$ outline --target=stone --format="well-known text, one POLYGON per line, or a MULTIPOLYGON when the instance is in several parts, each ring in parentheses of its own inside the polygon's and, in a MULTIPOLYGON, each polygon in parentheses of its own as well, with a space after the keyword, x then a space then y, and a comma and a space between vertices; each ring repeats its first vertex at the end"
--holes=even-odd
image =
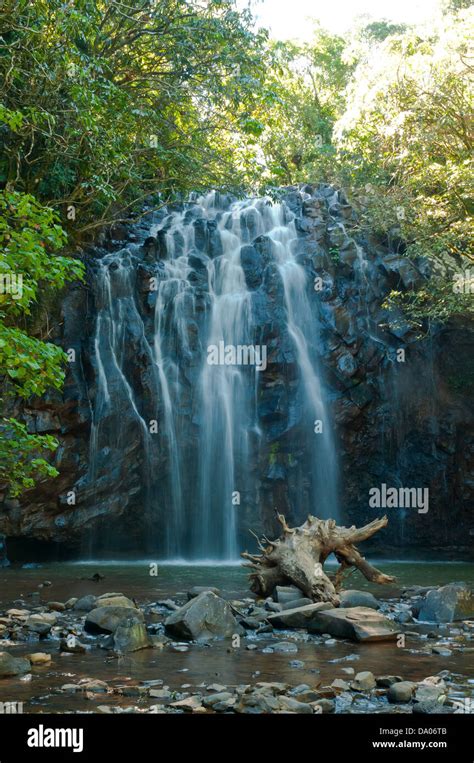
POLYGON ((285 609, 279 612, 267 616, 268 621, 274 628, 308 628, 312 620, 314 614, 322 610, 327 611, 330 606, 325 602, 318 602, 300 607, 285 609))
POLYGON ((305 703, 298 700, 292 697, 281 695, 279 698, 280 712, 288 712, 302 714, 313 714, 313 708, 309 703, 305 703))
POLYGON ((335 689, 339 691, 348 691, 350 688, 350 684, 342 679, 335 679, 331 684, 331 686, 335 689))
POLYGON ((235 699, 232 694, 233 693, 223 691, 225 692, 220 692, 209 695, 202 698, 202 703, 204 707, 213 708, 218 705, 225 703, 224 704, 231 700, 235 699))
POLYGON ((199 695, 191 695, 191 696, 181 700, 179 700, 170 704, 170 707, 172 707, 192 712, 198 712, 203 710, 201 698, 199 695))
POLYGON ((297 653, 298 649, 297 644, 293 642, 283 641, 284 642, 279 642, 271 645, 274 652, 277 653, 297 653))
POLYGON ((425 622, 448 623, 457 618, 469 617, 474 615, 474 601, 471 590, 463 584, 450 584, 428 592, 421 604, 418 616, 419 622, 425 622))
POLYGON ((295 586, 276 586, 273 593, 273 597, 275 601, 281 604, 286 603, 290 601, 294 601, 298 600, 302 598, 302 591, 295 586))
POLYGON ((75 611, 88 612, 95 608, 96 606, 97 597, 94 595, 86 595, 76 600, 72 607, 75 611))
POLYGON ((226 637, 230 637, 235 634, 242 634, 243 630, 233 615, 229 604, 209 590, 200 594, 186 603, 183 607, 170 615, 165 621, 165 628, 167 633, 172 636, 189 640, 205 640, 226 637))
POLYGON ((368 671, 361 671, 356 674, 350 685, 353 690, 358 691, 369 691, 376 687, 376 683, 375 678, 372 672, 368 671))
POLYGON ((376 610, 380 607, 380 603, 371 593, 363 591, 353 590, 344 590, 340 596, 340 606, 343 608, 364 607, 376 610))
POLYGON ((399 682, 395 682, 388 688, 387 695, 388 702, 392 704, 398 704, 407 703, 411 701, 415 688, 416 684, 409 681, 403 681, 399 682))
POLYGON ((130 599, 120 594, 106 594, 97 598, 95 607, 105 607, 109 606, 118 607, 128 607, 133 609, 137 607, 134 602, 130 599))
POLYGON ((50 654, 42 652, 38 652, 36 653, 28 654, 27 657, 32 665, 42 665, 51 663, 52 658, 50 654))
POLYGON ((437 702, 428 702, 424 701, 422 702, 418 702, 413 705, 413 714, 420 714, 424 715, 429 714, 450 714, 455 712, 455 708, 446 706, 437 702))
POLYGON ((388 640, 395 640, 398 632, 396 625, 387 618, 372 609, 361 607, 337 608, 315 612, 308 627, 308 631, 314 633, 327 633, 337 638, 346 638, 351 640, 364 642, 388 640))
POLYGON ((441 680, 435 683, 427 679, 426 679, 417 685, 414 695, 414 700, 417 702, 433 702, 444 703, 446 699, 446 684, 441 680))
POLYGON ((171 692, 166 688, 162 689, 150 689, 149 694, 149 696, 153 698, 167 700, 171 698, 171 692))
POLYGON ((41 636, 44 636, 48 634, 53 626, 56 622, 56 616, 52 613, 41 613, 39 614, 34 614, 29 617, 26 622, 28 629, 37 633, 41 636))
POLYGON ((298 608, 302 608, 309 605, 314 605, 311 599, 303 597, 303 598, 288 601, 281 604, 281 611, 292 610, 298 608))
POLYGON ((30 663, 28 659, 22 658, 16 658, 6 652, 0 652, 0 678, 21 675, 30 671, 30 663))
POLYGON ((144 648, 148 648, 150 644, 145 624, 141 622, 128 623, 126 620, 118 625, 113 635, 114 643, 114 650, 119 653, 128 653, 137 651, 144 648))
POLYGON ((78 640, 76 636, 70 636, 60 640, 60 647, 61 651, 75 654, 75 653, 79 654, 86 653, 89 648, 78 640))
POLYGON ((322 698, 312 703, 312 707, 314 708, 314 712, 318 714, 327 714, 334 713, 336 709, 336 705, 335 702, 329 699, 322 698))
POLYGON ((448 648, 435 646, 431 650, 433 654, 438 654, 436 655, 447 657, 452 656, 453 652, 449 649, 448 648))
POLYGON ((388 688, 395 683, 402 682, 403 678, 399 676, 391 675, 383 675, 376 678, 376 683, 378 687, 383 688, 388 688))
POLYGON ((129 624, 144 621, 144 617, 142 612, 136 608, 124 607, 105 606, 96 608, 91 611, 87 614, 84 626, 85 631, 94 635, 105 633, 114 633, 118 626, 126 621, 129 624))
POLYGON ((47 603, 47 608, 53 611, 61 612, 65 611, 66 607, 65 603, 60 602, 52 601, 47 603))

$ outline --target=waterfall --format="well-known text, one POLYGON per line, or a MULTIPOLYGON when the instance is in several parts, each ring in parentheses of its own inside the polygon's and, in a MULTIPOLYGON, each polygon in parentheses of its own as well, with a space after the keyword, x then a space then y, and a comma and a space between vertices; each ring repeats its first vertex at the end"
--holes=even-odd
POLYGON ((265 198, 239 201, 214 192, 156 215, 143 246, 131 245, 98 261, 95 283, 97 310, 94 344, 96 378, 91 443, 89 480, 93 482, 100 471, 101 455, 110 447, 125 449, 133 431, 140 440, 140 469, 147 484, 144 508, 157 535, 151 542, 165 558, 233 560, 239 556, 244 517, 250 504, 265 503, 267 511, 290 509, 296 518, 308 513, 338 519, 337 468, 331 424, 319 356, 318 294, 313 287, 311 266, 301 253, 295 213, 285 202, 275 203, 265 198), (137 370, 138 357, 146 369, 145 383, 137 370), (270 505, 282 493, 288 505, 270 505), (137 287, 137 278, 150 287, 137 287), (149 427, 156 420, 156 434, 149 427))

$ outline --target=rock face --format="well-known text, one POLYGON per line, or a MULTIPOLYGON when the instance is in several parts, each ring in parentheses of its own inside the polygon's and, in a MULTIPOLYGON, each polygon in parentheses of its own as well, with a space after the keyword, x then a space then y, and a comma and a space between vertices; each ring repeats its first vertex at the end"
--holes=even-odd
POLYGON ((173 637, 189 640, 206 640, 216 638, 229 637, 243 632, 233 615, 228 603, 211 592, 204 592, 189 601, 182 607, 170 615, 165 621, 166 632, 173 637))
POLYGON ((371 641, 394 640, 397 634, 397 628, 393 622, 374 610, 362 607, 322 610, 315 613, 308 627, 308 632, 319 633, 326 633, 336 637, 365 642, 371 641))
MULTIPOLYGON (((186 242, 175 223, 175 210, 167 209, 122 232, 122 241, 107 237, 81 255, 87 263, 87 282, 68 288, 52 327, 52 339, 77 358, 69 364, 64 394, 53 392, 41 399, 18 403, 14 413, 24 419, 29 432, 52 433, 61 443, 53 458, 60 477, 43 481, 19 501, 0 494, 0 534, 6 535, 11 559, 23 539, 59 542, 73 549, 86 541, 97 551, 107 548, 171 550, 173 533, 181 532, 183 548, 189 550, 201 520, 194 513, 206 418, 197 398, 211 304, 209 277, 228 241, 231 216, 223 233, 219 227, 234 199, 217 194, 210 204, 197 201, 182 207, 183 223, 195 243, 188 256, 186 293, 182 292, 178 335, 171 333, 173 300, 180 286, 165 267, 171 257, 179 257, 186 242), (174 394, 175 386, 164 391, 157 377, 156 332, 160 314, 165 317, 159 350, 178 374, 179 395, 172 399, 173 422, 167 421, 166 394, 174 394), (120 327, 120 348, 111 353, 111 315, 120 327), (186 474, 179 500, 171 493, 178 474, 186 474), (177 434, 186 445, 177 455, 170 446, 177 434), (74 490, 75 505, 68 503, 69 491, 74 490), (159 229, 150 239, 151 224, 159 229), (157 434, 148 431, 154 420, 157 434), (153 278, 163 289, 151 287, 153 278)), ((427 263, 406 259, 395 240, 386 242, 360 232, 355 214, 343 192, 323 184, 282 190, 283 220, 292 227, 294 257, 305 272, 321 373, 326 388, 339 467, 342 523, 365 525, 381 511, 369 505, 369 490, 380 485, 429 488, 429 511, 421 513, 415 508, 388 508, 390 523, 382 538, 374 538, 373 548, 398 555, 423 548, 450 558, 470 557, 474 535, 471 510, 474 481, 473 414, 469 403, 472 378, 473 327, 460 318, 434 330, 421 342, 400 313, 382 306, 391 289, 404 290, 423 280, 427 263)), ((298 359, 289 332, 283 285, 268 236, 262 235, 261 221, 267 215, 265 199, 256 201, 240 213, 241 263, 256 328, 254 340, 268 348, 268 366, 258 374, 257 421, 260 436, 248 428, 252 457, 247 478, 242 481, 239 511, 233 514, 240 546, 248 545, 248 526, 273 537, 275 505, 288 517, 289 524, 296 527, 309 512, 316 513, 309 455, 315 436, 301 401, 304 392, 298 359)), ((223 521, 215 511, 202 533, 211 533, 223 521)))

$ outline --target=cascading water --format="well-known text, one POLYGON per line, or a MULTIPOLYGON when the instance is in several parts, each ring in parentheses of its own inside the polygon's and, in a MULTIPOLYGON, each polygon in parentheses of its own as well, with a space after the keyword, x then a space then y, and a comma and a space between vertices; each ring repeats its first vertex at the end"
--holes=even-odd
POLYGON ((157 537, 147 539, 166 558, 234 560, 238 556, 245 506, 259 500, 300 517, 309 511, 321 517, 338 517, 336 457, 319 361, 318 299, 304 255, 299 248, 295 215, 285 203, 275 204, 268 199, 236 201, 213 192, 156 218, 144 246, 133 245, 99 260, 95 282, 97 313, 94 344, 96 376, 89 479, 93 483, 110 446, 126 449, 132 428, 140 439, 141 472, 147 485, 143 508, 157 537), (138 383, 128 343, 147 366, 146 382, 138 383), (277 505, 278 495, 284 493, 287 506, 277 505), (143 286, 136 290, 137 272, 143 286), (145 316, 153 309, 153 321, 145 316), (262 475, 262 462, 269 468, 262 475))

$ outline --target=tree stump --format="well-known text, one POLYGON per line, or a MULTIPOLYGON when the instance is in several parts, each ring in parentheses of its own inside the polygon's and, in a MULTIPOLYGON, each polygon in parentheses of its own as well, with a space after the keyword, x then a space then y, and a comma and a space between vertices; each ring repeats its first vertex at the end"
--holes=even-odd
POLYGON ((322 520, 310 515, 301 526, 292 529, 287 525, 285 517, 277 512, 277 517, 282 527, 282 534, 280 538, 272 541, 265 537, 261 540, 257 539, 261 554, 251 554, 245 551, 240 555, 249 562, 243 566, 252 568, 250 588, 257 596, 266 597, 272 595, 275 586, 293 584, 314 602, 329 602, 335 606, 339 605, 338 592, 341 588, 344 572, 351 567, 358 568, 368 580, 380 584, 388 584, 396 579, 384 574, 368 563, 358 550, 355 544, 365 540, 387 525, 388 521, 386 515, 360 528, 353 526, 349 528, 337 526, 334 519, 322 520), (332 552, 340 564, 333 581, 323 572, 323 563, 332 552))

